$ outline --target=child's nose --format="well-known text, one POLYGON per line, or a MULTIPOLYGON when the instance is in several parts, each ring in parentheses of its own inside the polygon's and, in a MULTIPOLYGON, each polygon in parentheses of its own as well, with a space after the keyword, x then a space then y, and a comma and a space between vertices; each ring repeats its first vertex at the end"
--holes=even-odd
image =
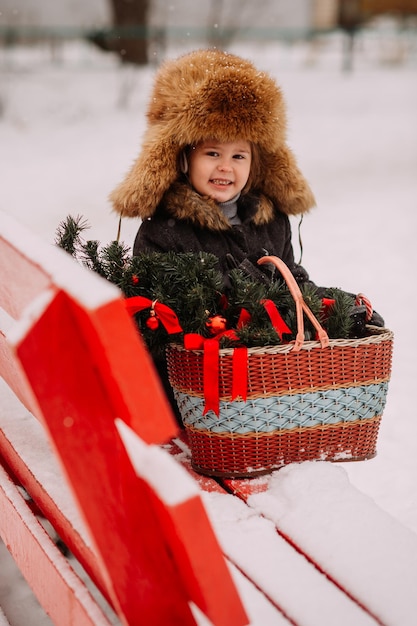
POLYGON ((218 169, 222 171, 231 171, 232 169, 231 163, 226 159, 225 159, 221 161, 218 166, 218 169))

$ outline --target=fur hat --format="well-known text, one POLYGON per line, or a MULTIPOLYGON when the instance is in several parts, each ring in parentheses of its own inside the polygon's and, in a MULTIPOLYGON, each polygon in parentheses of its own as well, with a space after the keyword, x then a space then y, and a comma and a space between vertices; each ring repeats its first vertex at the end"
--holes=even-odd
POLYGON ((280 89, 269 75, 256 69, 252 63, 237 56, 214 49, 195 51, 163 64, 157 73, 147 112, 148 125, 144 137, 142 151, 126 177, 110 196, 115 210, 125 216, 147 218, 153 215, 164 194, 180 176, 180 155, 185 147, 198 144, 202 140, 215 139, 221 142, 229 142, 241 139, 257 144, 260 157, 260 175, 251 188, 271 199, 284 214, 297 214, 305 212, 314 205, 314 196, 298 168, 294 156, 286 144, 286 116, 284 100, 280 89))

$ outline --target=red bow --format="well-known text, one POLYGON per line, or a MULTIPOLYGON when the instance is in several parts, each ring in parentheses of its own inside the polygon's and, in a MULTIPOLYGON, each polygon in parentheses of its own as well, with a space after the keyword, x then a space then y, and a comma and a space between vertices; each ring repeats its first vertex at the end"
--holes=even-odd
MULTIPOLYGON (((214 338, 205 339, 200 334, 190 333, 184 336, 184 348, 192 350, 204 350, 203 361, 203 380, 205 405, 203 415, 212 409, 218 417, 220 408, 219 393, 219 340, 221 336, 226 336, 236 341, 237 337, 233 330, 229 330, 219 334, 214 338)), ((241 397, 243 401, 246 401, 247 394, 248 358, 247 347, 236 347, 233 352, 232 371, 233 375, 232 382, 232 400, 241 397)))
POLYGON ((136 313, 148 308, 153 308, 157 317, 161 322, 169 334, 181 333, 182 331, 178 318, 174 311, 166 305, 155 300, 153 301, 145 297, 139 296, 135 296, 125 299, 125 306, 128 313, 133 316, 136 313))

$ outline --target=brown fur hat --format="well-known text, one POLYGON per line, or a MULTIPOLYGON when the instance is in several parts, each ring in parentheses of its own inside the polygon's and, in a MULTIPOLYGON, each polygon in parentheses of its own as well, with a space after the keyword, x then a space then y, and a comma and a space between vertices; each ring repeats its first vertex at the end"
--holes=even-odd
POLYGON ((214 49, 196 51, 164 63, 157 73, 147 112, 148 125, 144 137, 141 153, 124 180, 112 193, 110 197, 115 210, 125 216, 147 218, 153 215, 164 194, 179 176, 179 155, 185 147, 195 145, 202 140, 215 139, 222 143, 243 139, 258 145, 260 157, 260 174, 251 188, 270 199, 285 214, 303 213, 314 205, 314 196, 298 168, 294 156, 286 144, 286 116, 284 100, 280 89, 269 75, 256 69, 252 63, 237 56, 214 49))

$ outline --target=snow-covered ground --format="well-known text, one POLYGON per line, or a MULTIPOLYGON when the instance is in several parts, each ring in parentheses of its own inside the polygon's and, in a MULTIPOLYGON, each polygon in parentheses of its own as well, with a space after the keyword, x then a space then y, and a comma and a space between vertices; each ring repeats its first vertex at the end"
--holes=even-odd
MULTIPOLYGON (((393 40, 369 36, 360 42, 353 73, 341 72, 342 43, 338 35, 315 47, 306 44, 236 46, 231 50, 255 61, 258 66, 271 72, 282 86, 288 100, 289 142, 317 197, 317 207, 303 220, 302 233, 304 250, 303 263, 316 283, 367 294, 395 334, 393 373, 380 433, 377 458, 366 462, 341 464, 352 483, 403 524, 417 534, 417 414, 413 399, 417 370, 417 326, 414 313, 417 301, 415 270, 417 263, 417 64, 416 43, 411 40, 408 54, 403 64, 382 64, 381 59, 393 58, 393 40)), ((46 61, 47 55, 23 50, 12 58, 0 50, 0 159, 1 165, 0 210, 14 216, 52 246, 57 224, 69 214, 83 214, 91 223, 90 237, 106 242, 115 237, 118 225, 107 198, 137 155, 144 126, 144 113, 154 68, 120 70, 110 56, 99 56, 78 45, 65 50, 67 62, 56 66, 46 61)), ((0 606, 15 604, 14 625, 24 624, 18 607, 28 598, 3 546, 0 550, 0 606)), ((130 245, 138 224, 124 222, 121 237, 130 245)), ((31 626, 49 623, 40 615, 32 613, 31 626)), ((297 223, 294 219, 294 246, 298 255, 297 223)))

